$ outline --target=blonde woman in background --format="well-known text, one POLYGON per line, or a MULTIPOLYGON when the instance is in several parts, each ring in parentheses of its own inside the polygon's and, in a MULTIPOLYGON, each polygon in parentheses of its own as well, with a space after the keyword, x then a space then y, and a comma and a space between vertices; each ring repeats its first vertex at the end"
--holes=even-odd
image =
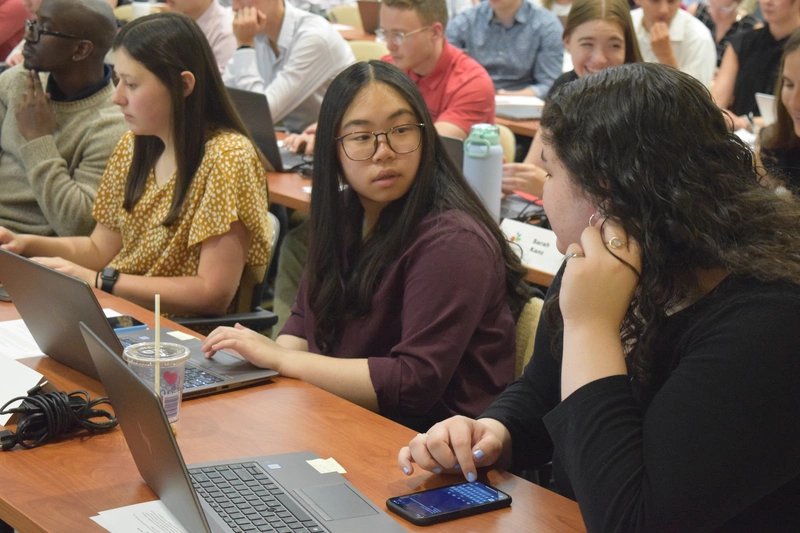
MULTIPOLYGON (((551 96, 560 86, 592 73, 611 67, 642 60, 630 15, 630 9, 626 0, 576 0, 573 4, 565 25, 563 36, 565 47, 572 57, 573 70, 565 73, 556 79, 550 91, 551 96)), ((541 155, 542 148, 540 138, 537 134, 523 163, 505 163, 503 170, 503 193, 507 195, 519 191, 541 197, 546 174, 542 168, 541 155)))

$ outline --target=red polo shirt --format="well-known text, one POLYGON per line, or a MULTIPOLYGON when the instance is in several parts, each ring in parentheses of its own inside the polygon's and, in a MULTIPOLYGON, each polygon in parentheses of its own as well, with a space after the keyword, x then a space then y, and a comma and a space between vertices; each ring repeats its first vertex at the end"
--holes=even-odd
POLYGON ((19 42, 23 39, 25 24, 28 16, 28 12, 23 6, 21 0, 0 0, 0 62, 4 61, 8 55, 19 42))
MULTIPOLYGON (((405 72, 419 88, 431 114, 434 122, 449 122, 461 128, 468 133, 474 123, 495 123, 495 99, 494 84, 485 69, 477 62, 462 51, 444 40, 442 53, 433 70, 427 76, 420 76, 409 70, 405 72)), ((391 56, 387 55, 381 59, 393 64, 391 56)))

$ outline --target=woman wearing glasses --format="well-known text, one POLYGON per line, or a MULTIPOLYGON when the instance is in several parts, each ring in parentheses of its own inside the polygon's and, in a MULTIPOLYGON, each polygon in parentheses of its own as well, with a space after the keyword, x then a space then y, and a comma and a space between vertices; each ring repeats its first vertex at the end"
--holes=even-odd
POLYGON ((302 379, 411 427, 420 428, 455 413, 479 412, 513 379, 516 317, 527 299, 524 272, 497 226, 443 150, 422 97, 413 82, 397 68, 377 60, 348 67, 331 85, 322 104, 315 151, 309 260, 293 312, 276 343, 245 328, 218 328, 208 338, 203 349, 211 354, 220 349, 234 349, 256 365, 273 368, 285 376, 302 379))

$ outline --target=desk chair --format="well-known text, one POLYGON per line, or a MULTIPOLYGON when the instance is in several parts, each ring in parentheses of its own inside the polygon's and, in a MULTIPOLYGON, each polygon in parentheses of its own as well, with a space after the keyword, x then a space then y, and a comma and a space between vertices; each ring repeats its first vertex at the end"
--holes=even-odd
MULTIPOLYGON (((234 326, 237 322, 255 331, 263 331, 277 323, 278 319, 277 315, 261 307, 262 298, 267 282, 269 267, 269 263, 260 267, 245 267, 238 290, 231 307, 233 312, 222 316, 214 317, 177 317, 172 320, 191 329, 207 334, 214 328, 220 326, 234 326)), ((280 224, 277 217, 269 211, 267 214, 273 229, 270 245, 270 263, 276 254, 278 236, 280 232, 280 224)))
POLYGON ((496 124, 496 126, 499 130, 500 136, 500 143, 503 149, 504 158, 507 163, 511 163, 515 161, 516 149, 516 139, 514 133, 506 126, 502 124, 496 124))
MULTIPOLYGON (((119 6, 113 10, 115 18, 126 22, 130 22, 133 17, 133 6, 130 4, 119 6)), ((152 5, 150 7, 150 14, 159 13, 161 12, 161 7, 152 5)))
POLYGON ((371 41, 359 40, 347 41, 352 50, 357 62, 373 60, 379 60, 383 57, 389 54, 388 48, 383 44, 371 41))
POLYGON ((539 296, 534 296, 525 305, 517 321, 516 328, 516 342, 515 379, 520 376, 531 358, 538 325, 543 305, 543 301, 539 296))
POLYGON ((328 12, 328 18, 330 22, 334 23, 347 25, 356 28, 363 28, 360 12, 356 5, 342 5, 331 8, 328 12))

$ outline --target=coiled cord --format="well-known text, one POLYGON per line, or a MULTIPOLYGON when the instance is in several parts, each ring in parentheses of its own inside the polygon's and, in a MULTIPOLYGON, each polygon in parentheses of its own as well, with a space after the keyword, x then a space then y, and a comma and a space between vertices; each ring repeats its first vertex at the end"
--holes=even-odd
POLYGON ((0 408, 0 414, 20 413, 21 417, 18 422, 16 433, 10 430, 0 431, 0 443, 4 452, 13 449, 17 444, 24 448, 29 449, 42 445, 59 436, 70 435, 83 430, 93 433, 112 429, 118 425, 118 419, 105 409, 98 409, 97 405, 110 404, 107 397, 102 397, 92 400, 87 392, 80 390, 67 393, 60 391, 42 393, 41 390, 47 381, 28 391, 28 396, 13 398, 0 408), (13 408, 9 408, 10 404, 22 400, 21 404, 13 408), (106 420, 102 421, 93 420, 99 418, 106 420))

